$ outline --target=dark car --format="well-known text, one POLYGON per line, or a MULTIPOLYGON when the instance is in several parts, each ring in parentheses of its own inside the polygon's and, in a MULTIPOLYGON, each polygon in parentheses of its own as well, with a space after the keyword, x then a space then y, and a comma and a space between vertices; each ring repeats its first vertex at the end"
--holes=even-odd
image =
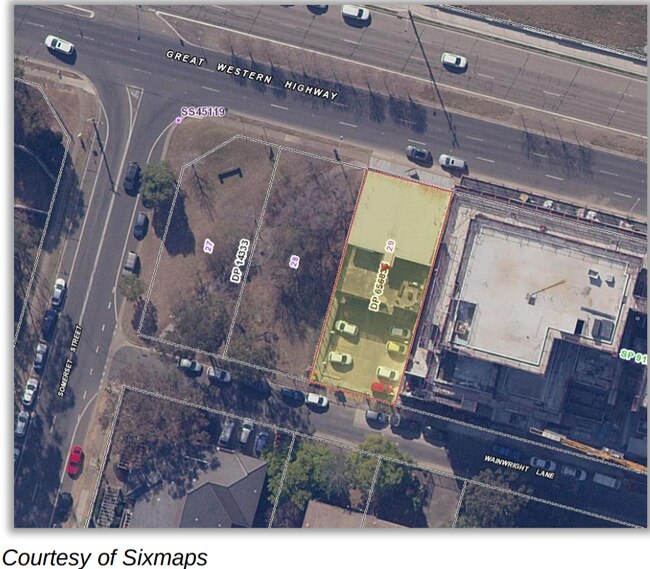
POLYGON ((404 431, 413 432, 419 432, 421 428, 420 423, 414 419, 406 418, 397 413, 393 413, 390 417, 389 423, 392 428, 404 431))
POLYGON ((300 405, 304 404, 305 398, 304 394, 300 391, 285 387, 281 389, 281 395, 282 399, 289 403, 300 405))
POLYGON ((131 161, 128 165, 126 174, 124 180, 124 188, 127 193, 132 194, 137 193, 139 185, 140 177, 140 167, 137 162, 131 161))
POLYGON ((258 456, 261 454, 269 440, 270 436, 269 431, 263 430, 257 434, 255 439, 254 450, 255 455, 258 456))
POLYGON ((45 311, 41 327, 42 336, 49 341, 52 337, 56 328, 57 321, 58 317, 58 312, 55 310, 50 308, 45 311))
POLYGON ((499 443, 495 443, 492 447, 492 453, 498 456, 509 459, 513 461, 519 461, 521 458, 521 454, 519 450, 508 447, 503 445, 499 443))
POLYGON ((447 443, 448 439, 448 433, 445 431, 436 428, 430 425, 425 425, 422 430, 424 439, 431 444, 438 445, 443 445, 447 443))
POLYGON ((73 498, 71 494, 66 492, 59 493, 59 496, 56 505, 54 520, 56 522, 63 522, 67 520, 71 512, 73 503, 73 498))
POLYGON ((425 149, 409 145, 406 149, 406 155, 409 160, 422 164, 427 164, 431 165, 433 162, 433 158, 431 152, 425 149))
POLYGON ((147 215, 143 212, 139 212, 136 218, 133 231, 134 237, 139 240, 143 239, 146 235, 148 228, 149 221, 147 215))

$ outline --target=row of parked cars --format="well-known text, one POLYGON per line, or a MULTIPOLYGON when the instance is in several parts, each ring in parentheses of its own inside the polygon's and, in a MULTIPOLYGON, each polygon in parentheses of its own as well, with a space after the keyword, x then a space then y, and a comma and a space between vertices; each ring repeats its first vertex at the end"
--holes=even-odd
MULTIPOLYGON (((253 440, 252 449, 255 456, 260 456, 266 447, 270 439, 270 431, 263 429, 255 433, 256 425, 251 421, 247 419, 242 423, 237 440, 241 447, 246 447, 251 439, 253 440)), ((238 425, 234 419, 227 417, 222 424, 222 428, 218 443, 222 447, 227 448, 231 448, 235 446, 233 442, 233 435, 238 425)))

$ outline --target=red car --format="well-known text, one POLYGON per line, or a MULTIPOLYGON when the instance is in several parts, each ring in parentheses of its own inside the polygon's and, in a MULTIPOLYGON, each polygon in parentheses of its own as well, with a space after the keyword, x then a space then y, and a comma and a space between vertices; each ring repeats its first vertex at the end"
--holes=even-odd
POLYGON ((391 396, 393 395, 394 391, 393 387, 387 385, 380 382, 374 382, 371 386, 371 391, 376 394, 380 395, 391 396))
POLYGON ((74 446, 71 451, 67 467, 67 472, 70 476, 74 477, 78 474, 80 469, 83 456, 83 451, 81 446, 74 446))

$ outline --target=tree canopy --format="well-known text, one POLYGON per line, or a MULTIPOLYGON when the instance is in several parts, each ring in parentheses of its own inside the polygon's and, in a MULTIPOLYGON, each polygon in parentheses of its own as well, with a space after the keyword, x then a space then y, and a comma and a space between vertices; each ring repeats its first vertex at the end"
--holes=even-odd
POLYGON ((176 189, 175 179, 168 161, 163 161, 158 163, 148 164, 143 168, 142 175, 142 198, 144 203, 158 209, 164 209, 170 206, 176 189))
POLYGON ((141 279, 136 275, 126 275, 121 277, 117 287, 120 294, 132 302, 140 298, 145 291, 145 286, 141 279))

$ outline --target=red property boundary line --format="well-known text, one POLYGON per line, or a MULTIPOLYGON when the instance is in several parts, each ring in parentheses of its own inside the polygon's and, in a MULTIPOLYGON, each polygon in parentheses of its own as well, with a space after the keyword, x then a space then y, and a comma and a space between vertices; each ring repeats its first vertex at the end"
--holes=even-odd
POLYGON ((349 243, 349 238, 366 180, 367 173, 370 172, 423 186, 450 194, 451 196, 444 214, 432 261, 424 288, 425 294, 413 328, 413 333, 407 354, 411 353, 419 324, 426 302, 426 293, 428 289, 440 246, 453 200, 454 192, 434 185, 407 179, 396 175, 369 168, 364 175, 351 223, 349 228, 345 246, 332 292, 323 325, 319 342, 314 357, 309 375, 309 383, 347 393, 355 396, 373 400, 393 406, 397 405, 397 399, 403 387, 406 373, 406 364, 405 366, 394 399, 389 401, 346 388, 329 385, 311 379, 315 369, 316 361, 326 329, 326 323, 330 314, 331 305, 334 298, 343 264, 349 243))

